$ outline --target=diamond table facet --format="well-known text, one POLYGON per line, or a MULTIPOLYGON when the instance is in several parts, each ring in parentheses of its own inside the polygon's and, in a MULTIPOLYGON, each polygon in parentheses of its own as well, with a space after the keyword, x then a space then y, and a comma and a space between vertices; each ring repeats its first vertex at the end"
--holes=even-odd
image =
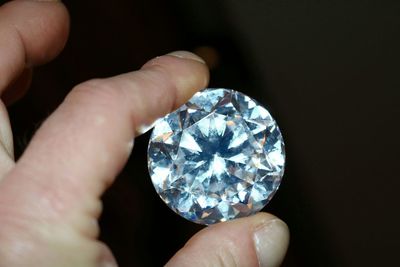
POLYGON ((159 195, 170 208, 188 220, 202 224, 211 224, 254 214, 263 208, 272 197, 278 188, 284 172, 285 157, 284 144, 281 133, 275 121, 267 110, 249 97, 239 92, 228 89, 206 89, 197 93, 183 106, 161 119, 156 123, 149 142, 148 153, 149 172, 154 186, 159 195))

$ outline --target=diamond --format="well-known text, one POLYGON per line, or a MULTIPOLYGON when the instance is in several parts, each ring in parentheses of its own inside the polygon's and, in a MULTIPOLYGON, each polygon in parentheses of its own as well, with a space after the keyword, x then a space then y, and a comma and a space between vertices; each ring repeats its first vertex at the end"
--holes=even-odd
POLYGON ((206 225, 251 215, 261 210, 272 197, 278 188, 284 172, 285 155, 283 138, 277 124, 268 111, 254 100, 239 92, 228 89, 206 89, 197 93, 185 104, 175 111, 167 115, 156 123, 149 142, 148 153, 149 172, 155 189, 166 204, 174 211, 190 221, 206 225))

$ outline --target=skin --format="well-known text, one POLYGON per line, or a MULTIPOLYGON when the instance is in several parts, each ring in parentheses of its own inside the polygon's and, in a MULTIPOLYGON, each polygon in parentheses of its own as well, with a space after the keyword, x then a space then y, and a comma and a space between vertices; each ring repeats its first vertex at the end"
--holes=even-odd
MULTIPOLYGON (((97 220, 101 212, 101 195, 113 181, 126 162, 132 149, 136 129, 177 108, 208 83, 208 70, 202 59, 188 52, 179 51, 150 60, 140 70, 105 79, 90 80, 74 87, 64 101, 39 129, 21 158, 14 162, 12 135, 5 104, 15 102, 28 89, 32 74, 31 67, 51 61, 62 49, 67 39, 69 28, 68 13, 63 4, 57 1, 32 1, 22 0, 10 2, 0 7, 0 91, 3 101, 0 106, 0 266, 28 267, 83 266, 116 266, 116 262, 106 245, 97 240, 99 232, 97 220)), ((168 262, 166 266, 278 266, 283 259, 288 243, 288 228, 282 221, 270 214, 260 213, 258 215, 207 227, 198 233, 168 262)))

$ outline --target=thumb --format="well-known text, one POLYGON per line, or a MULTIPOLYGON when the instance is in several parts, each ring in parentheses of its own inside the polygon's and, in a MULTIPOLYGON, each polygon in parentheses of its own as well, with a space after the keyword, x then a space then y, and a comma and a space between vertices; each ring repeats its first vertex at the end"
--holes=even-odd
POLYGON ((190 267, 211 266, 219 267, 226 266, 270 267, 279 266, 283 259, 287 249, 289 241, 289 233, 287 225, 282 221, 274 216, 266 213, 260 213, 254 216, 235 220, 214 225, 204 229, 191 238, 187 244, 168 262, 167 267, 192 266, 190 267))

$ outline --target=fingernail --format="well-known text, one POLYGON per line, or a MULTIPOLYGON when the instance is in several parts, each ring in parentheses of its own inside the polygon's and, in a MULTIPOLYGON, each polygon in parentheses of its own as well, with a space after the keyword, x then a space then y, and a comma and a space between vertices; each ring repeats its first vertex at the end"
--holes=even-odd
POLYGON ((168 55, 180 58, 193 60, 199 62, 203 64, 205 64, 205 61, 203 59, 196 55, 190 52, 186 51, 177 51, 167 54, 168 55))
POLYGON ((254 242, 256 250, 259 263, 259 266, 264 267, 275 267, 280 265, 284 258, 288 244, 289 239, 288 228, 286 224, 282 221, 278 219, 274 219, 269 221, 268 221, 263 224, 255 229, 254 236, 254 242))

